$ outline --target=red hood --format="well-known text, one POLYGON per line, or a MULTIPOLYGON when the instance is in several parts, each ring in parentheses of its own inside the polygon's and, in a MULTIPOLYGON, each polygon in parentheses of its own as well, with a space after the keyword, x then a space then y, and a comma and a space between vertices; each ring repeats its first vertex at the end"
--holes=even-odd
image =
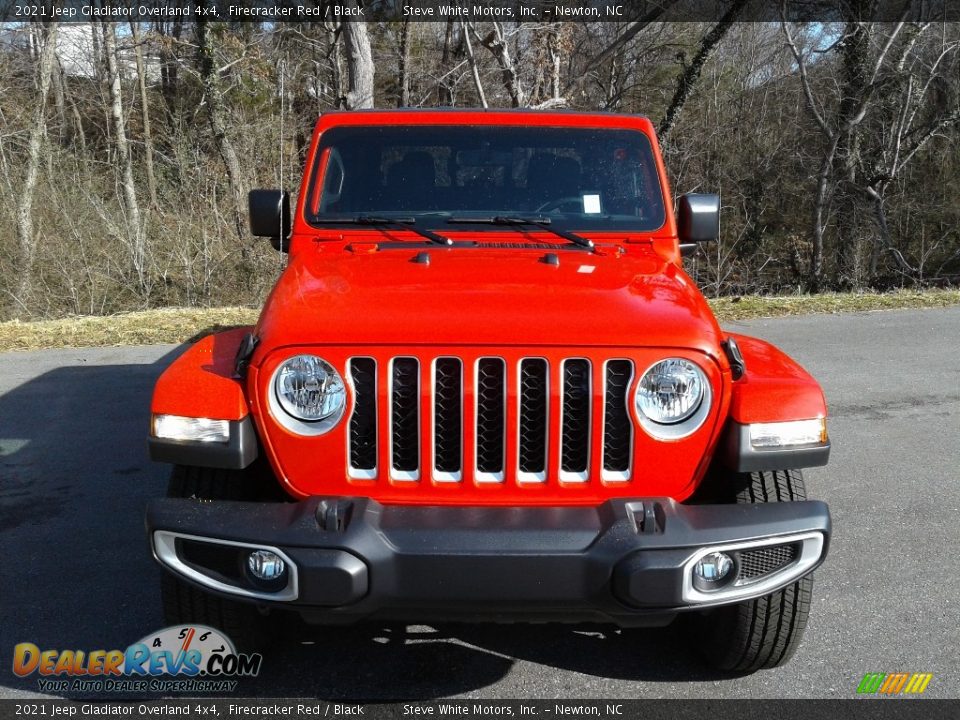
POLYGON ((265 305, 258 328, 261 353, 280 346, 309 344, 394 345, 654 346, 690 348, 716 354, 721 332, 702 295, 682 271, 641 245, 628 245, 624 255, 604 255, 558 249, 559 266, 544 262, 547 250, 430 248, 428 263, 416 263, 417 249, 390 249, 355 253, 338 246, 320 246, 294 255, 265 305))

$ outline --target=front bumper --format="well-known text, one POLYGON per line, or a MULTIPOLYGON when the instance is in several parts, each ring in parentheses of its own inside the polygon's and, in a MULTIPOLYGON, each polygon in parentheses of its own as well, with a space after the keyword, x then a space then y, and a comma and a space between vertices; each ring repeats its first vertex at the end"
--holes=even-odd
POLYGON ((155 558, 167 569, 212 592, 257 603, 296 610, 309 621, 332 624, 374 618, 414 621, 471 620, 535 620, 612 622, 624 626, 666 623, 679 611, 736 602, 774 592, 814 570, 825 558, 831 533, 828 506, 817 501, 740 505, 683 505, 666 498, 615 499, 594 507, 476 507, 383 505, 368 498, 313 498, 290 504, 205 502, 189 499, 159 499, 148 506, 146 524, 155 558), (735 558, 734 578, 722 588, 706 591, 693 581, 693 567, 700 555, 719 549, 735 558), (269 549, 283 556, 289 569, 280 586, 267 587, 246 574, 246 558, 251 549, 269 549), (757 558, 780 558, 782 565, 757 576, 757 558))

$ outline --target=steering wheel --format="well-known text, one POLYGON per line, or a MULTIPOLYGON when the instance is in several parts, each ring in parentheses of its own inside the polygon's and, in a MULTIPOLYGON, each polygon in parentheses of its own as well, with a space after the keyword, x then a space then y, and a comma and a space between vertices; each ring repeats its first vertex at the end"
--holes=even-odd
POLYGON ((547 201, 535 210, 543 213, 558 212, 562 212, 561 208, 567 205, 577 204, 570 212, 583 212, 583 198, 578 196, 567 196, 547 201))

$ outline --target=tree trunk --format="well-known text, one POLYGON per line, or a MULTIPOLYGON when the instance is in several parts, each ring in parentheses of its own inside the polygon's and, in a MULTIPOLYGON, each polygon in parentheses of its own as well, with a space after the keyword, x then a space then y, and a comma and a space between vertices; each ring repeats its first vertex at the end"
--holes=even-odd
POLYGON ((114 131, 114 141, 122 175, 122 184, 127 242, 130 249, 132 267, 137 279, 138 289, 145 300, 148 294, 148 286, 146 268, 146 251, 139 205, 133 176, 132 161, 126 130, 126 125, 122 103, 121 80, 117 52, 114 23, 102 22, 101 26, 103 41, 103 46, 107 67, 111 114, 114 131))
POLYGON ((37 70, 38 97, 35 104, 28 142, 26 170, 16 214, 17 235, 19 254, 15 266, 18 277, 15 294, 16 307, 12 313, 18 318, 26 314, 28 295, 31 288, 31 276, 35 255, 35 242, 32 209, 41 158, 41 143, 46 134, 46 105, 50 87, 52 71, 56 62, 56 45, 57 23, 50 23, 44 26, 46 30, 37 70))
POLYGON ((550 73, 551 99, 558 101, 562 98, 561 73, 563 47, 564 45, 565 26, 559 23, 554 23, 547 37, 547 47, 551 62, 550 73))
POLYGON ((56 113, 60 123, 58 135, 59 142, 61 146, 67 146, 70 141, 70 132, 67 120, 66 100, 64 82, 64 72, 58 59, 54 67, 51 72, 51 87, 54 97, 54 101, 56 108, 56 113))
POLYGON ((241 253, 245 260, 249 253, 245 242, 246 190, 240 163, 236 152, 227 134, 227 116, 218 74, 214 60, 214 52, 208 31, 208 22, 200 18, 196 22, 196 31, 199 64, 210 126, 219 153, 225 164, 233 202, 234 231, 241 242, 241 253))
POLYGON ((143 127, 143 136, 145 151, 145 166, 151 207, 155 209, 159 207, 153 159, 153 144, 146 79, 146 72, 140 35, 137 22, 131 22, 130 24, 134 45, 143 127))
MULTIPOLYGON (((441 69, 445 70, 450 67, 450 60, 451 44, 454 24, 452 20, 447 20, 444 37, 441 62, 441 69)), ((449 86, 445 80, 446 75, 442 73, 437 86, 437 94, 438 104, 442 106, 449 106, 453 104, 453 96, 449 86)))
MULTIPOLYGON (((374 65, 369 37, 366 24, 358 21, 345 21, 342 26, 348 69, 348 89, 345 99, 346 109, 368 109, 374 107, 374 65)), ((346 7, 357 7, 357 0, 345 0, 346 7)))
POLYGON ((511 100, 511 107, 516 108, 524 107, 525 101, 525 95, 521 85, 516 65, 510 54, 503 28, 502 23, 493 21, 491 32, 480 41, 493 55, 501 69, 502 82, 511 100))
POLYGON ((464 45, 475 86, 480 104, 484 108, 488 108, 488 105, 475 56, 470 38, 470 25, 461 19, 460 23, 463 36, 464 45))
POLYGON ((841 62, 841 95, 838 120, 840 137, 835 160, 835 175, 839 180, 835 197, 837 232, 837 245, 835 250, 836 282, 840 289, 847 290, 859 288, 862 283, 862 274, 860 266, 861 244, 859 223, 860 193, 858 189, 861 161, 859 123, 853 122, 862 105, 861 97, 868 81, 867 60, 870 39, 865 25, 860 22, 850 22, 846 24, 844 37, 840 46, 841 62))
POLYGON ((409 87, 409 72, 410 52, 409 43, 410 25, 408 20, 403 20, 400 37, 398 78, 399 84, 398 103, 398 107, 408 107, 410 104, 409 87))

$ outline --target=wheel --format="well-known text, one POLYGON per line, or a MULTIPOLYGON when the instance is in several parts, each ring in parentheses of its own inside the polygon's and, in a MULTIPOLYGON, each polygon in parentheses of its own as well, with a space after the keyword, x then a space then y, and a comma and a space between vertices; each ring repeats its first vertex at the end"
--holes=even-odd
MULTIPOLYGON (((265 624, 268 619, 254 604, 236 601, 204 591, 164 569, 161 580, 161 596, 164 615, 167 625, 204 624, 220 630, 233 640, 239 651, 256 651, 266 644, 265 624)), ((233 470, 175 465, 168 486, 167 497, 209 500, 259 501, 280 499, 280 492, 265 466, 257 463, 244 470, 233 470)))
MULTIPOLYGON (((700 651, 707 663, 720 670, 743 673, 780 666, 789 660, 800 643, 808 619, 811 603, 813 580, 809 575, 772 594, 733 605, 725 606, 703 613, 692 613, 684 618, 691 633, 690 640, 700 651)), ((807 499, 801 471, 797 470, 779 470, 739 475, 735 499, 736 503, 781 502, 807 499)))

